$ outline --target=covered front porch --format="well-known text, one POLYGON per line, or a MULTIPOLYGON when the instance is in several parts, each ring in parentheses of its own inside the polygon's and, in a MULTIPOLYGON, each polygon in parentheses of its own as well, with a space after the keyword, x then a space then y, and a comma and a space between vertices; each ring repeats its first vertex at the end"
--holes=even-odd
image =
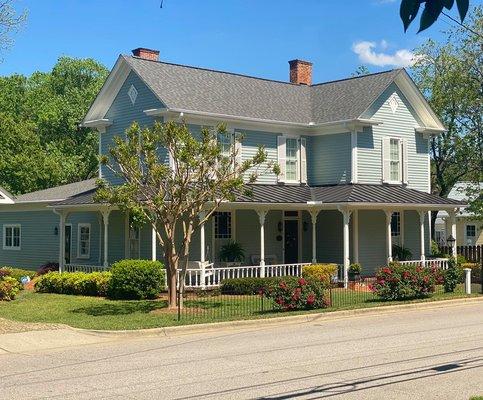
MULTIPOLYGON (((431 260, 429 212, 433 210, 446 210, 452 221, 452 235, 456 237, 455 214, 459 204, 455 202, 425 193, 400 187, 365 185, 344 185, 325 187, 253 185, 253 195, 249 197, 239 196, 236 202, 224 203, 215 214, 194 236, 191 246, 188 276, 190 286, 202 287, 217 286, 223 279, 248 276, 261 276, 300 275, 303 265, 314 263, 334 263, 340 266, 339 278, 347 285, 349 265, 353 263, 361 263, 363 276, 373 276, 376 270, 394 259, 393 245, 408 250, 410 255, 408 262, 445 267, 445 260, 431 260), (220 250, 230 242, 236 242, 243 249, 244 257, 239 263, 221 259, 220 250)), ((77 204, 58 204, 55 209, 60 218, 59 261, 62 270, 90 270, 107 269, 111 263, 123 258, 142 258, 163 260, 163 251, 157 243, 154 233, 150 227, 134 229, 130 226, 128 216, 113 208, 90 201, 77 204), (66 262, 64 229, 68 216, 81 212, 96 213, 99 221, 99 238, 98 245, 90 243, 91 248, 98 247, 99 262, 91 261, 78 263, 66 262)))

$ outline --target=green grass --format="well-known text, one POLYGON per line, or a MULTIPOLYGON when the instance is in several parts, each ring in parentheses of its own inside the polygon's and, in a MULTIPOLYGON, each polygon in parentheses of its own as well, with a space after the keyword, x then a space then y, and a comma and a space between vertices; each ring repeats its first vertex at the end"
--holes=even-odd
POLYGON ((16 300, 9 302, 0 302, 0 317, 23 322, 62 323, 78 328, 111 330, 152 328, 197 323, 225 321, 231 320, 264 318, 305 313, 326 312, 347 309, 374 307, 420 301, 430 301, 462 297, 466 296, 460 292, 450 294, 438 293, 426 299, 401 302, 389 302, 375 299, 372 293, 351 291, 347 292, 343 289, 334 289, 332 295, 332 307, 320 310, 298 311, 287 313, 272 311, 272 304, 268 299, 263 299, 263 310, 260 296, 239 296, 219 295, 196 296, 190 293, 185 301, 185 309, 182 313, 180 322, 177 318, 177 312, 167 311, 167 303, 163 300, 125 301, 91 297, 36 293, 28 291, 23 291, 16 300))

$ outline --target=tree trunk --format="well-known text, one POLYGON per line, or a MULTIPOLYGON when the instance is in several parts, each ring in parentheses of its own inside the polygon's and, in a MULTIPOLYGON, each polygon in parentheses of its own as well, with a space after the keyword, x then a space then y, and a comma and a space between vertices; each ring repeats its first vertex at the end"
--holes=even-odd
POLYGON ((168 308, 171 309, 176 309, 177 305, 177 289, 176 270, 170 264, 167 270, 168 272, 168 281, 167 279, 168 287, 168 303, 169 301, 168 308))

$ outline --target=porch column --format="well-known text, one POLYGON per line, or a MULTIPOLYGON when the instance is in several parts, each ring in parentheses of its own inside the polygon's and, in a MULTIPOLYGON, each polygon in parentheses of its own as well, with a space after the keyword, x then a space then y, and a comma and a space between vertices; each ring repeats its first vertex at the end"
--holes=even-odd
POLYGON ((59 261, 58 259, 59 267, 59 271, 60 273, 64 272, 65 266, 65 232, 66 214, 64 211, 60 211, 54 210, 55 213, 59 215, 60 219, 59 226, 59 261))
POLYGON ((156 249, 157 245, 157 231, 155 227, 152 227, 152 232, 151 251, 152 261, 156 261, 157 259, 157 253, 156 249))
POLYGON ((317 261, 316 250, 316 243, 317 245, 316 236, 316 229, 317 217, 320 210, 310 210, 311 219, 312 227, 312 262, 314 265, 317 261))
POLYGON ((112 210, 106 209, 105 209, 101 211, 104 227, 104 256, 103 265, 106 269, 108 266, 108 239, 109 219, 109 215, 111 211, 112 210))
MULTIPOLYGON (((205 250, 205 225, 203 222, 200 226, 200 260, 203 265, 205 262, 206 257, 205 250)), ((201 212, 199 215, 199 219, 202 220, 206 217, 206 212, 201 212)))
POLYGON ((420 259, 424 261, 425 259, 425 211, 420 210, 422 211, 417 212, 419 213, 420 225, 420 259))
POLYGON ((349 226, 351 214, 351 210, 344 208, 339 208, 339 210, 343 216, 343 260, 344 282, 344 287, 347 288, 348 286, 348 274, 350 263, 350 241, 349 226))
POLYGON ((393 261, 392 252, 392 234, 391 223, 393 211, 389 211, 385 210, 386 218, 386 246, 387 262, 389 263, 393 261))
POLYGON ((448 211, 450 221, 451 229, 451 234, 455 240, 454 247, 453 245, 452 252, 452 256, 456 258, 457 256, 457 238, 456 219, 456 211, 454 210, 450 210, 452 211, 448 211))
POLYGON ((265 257, 264 228, 265 220, 267 212, 266 210, 258 210, 257 213, 259 217, 260 227, 260 264, 261 268, 260 275, 261 277, 265 277, 265 257))
POLYGON ((352 223, 353 221, 353 255, 354 261, 355 263, 359 263, 359 227, 358 210, 353 210, 352 223))

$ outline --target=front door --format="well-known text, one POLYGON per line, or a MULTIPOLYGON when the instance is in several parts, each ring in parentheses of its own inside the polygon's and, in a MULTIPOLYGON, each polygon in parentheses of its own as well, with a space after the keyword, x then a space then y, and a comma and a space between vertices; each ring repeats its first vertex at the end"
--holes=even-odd
POLYGON ((284 243, 284 262, 287 264, 297 263, 299 259, 298 250, 299 246, 298 227, 299 221, 296 219, 289 219, 284 221, 285 234, 284 243))
POLYGON ((66 264, 70 264, 71 260, 71 240, 72 226, 70 225, 65 225, 65 237, 64 235, 65 241, 65 262, 66 264))

